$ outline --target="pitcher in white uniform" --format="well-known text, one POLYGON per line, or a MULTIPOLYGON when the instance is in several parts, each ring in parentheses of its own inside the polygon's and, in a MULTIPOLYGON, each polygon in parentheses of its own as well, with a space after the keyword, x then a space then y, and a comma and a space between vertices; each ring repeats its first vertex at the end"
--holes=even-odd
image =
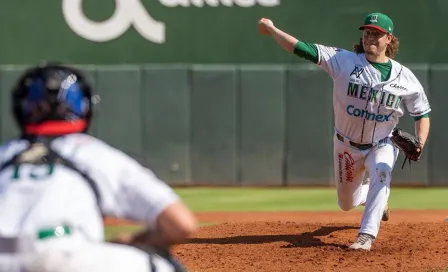
POLYGON ((430 124, 429 113, 431 109, 424 89, 414 74, 407 68, 393 59, 399 47, 398 38, 394 36, 394 24, 387 15, 380 13, 371 13, 366 16, 363 24, 359 28, 362 32, 362 38, 352 51, 319 44, 303 42, 275 27, 271 20, 263 18, 258 22, 259 33, 272 36, 279 45, 289 52, 318 65, 333 79, 333 102, 335 121, 334 146, 334 158, 335 178, 339 207, 346 212, 360 205, 365 206, 357 241, 349 248, 370 250, 373 242, 378 236, 381 220, 387 220, 389 210, 387 205, 390 192, 391 175, 399 152, 390 139, 393 129, 397 126, 399 119, 406 111, 415 118, 415 133, 421 142, 420 155, 423 150, 429 131, 430 124), (370 182, 363 182, 366 171, 370 174, 370 182))
POLYGON ((182 266, 169 255, 169 246, 181 242, 196 230, 196 218, 168 185, 156 177, 154 173, 121 151, 96 138, 86 134, 92 115, 91 89, 80 71, 61 65, 48 65, 40 67, 31 68, 24 73, 14 88, 12 99, 14 116, 22 135, 4 144, 0 151, 0 271, 17 272, 123 272, 182 271, 182 266), (121 239, 120 244, 104 242, 103 216, 109 216, 133 221, 145 225, 147 229, 125 241, 121 239))

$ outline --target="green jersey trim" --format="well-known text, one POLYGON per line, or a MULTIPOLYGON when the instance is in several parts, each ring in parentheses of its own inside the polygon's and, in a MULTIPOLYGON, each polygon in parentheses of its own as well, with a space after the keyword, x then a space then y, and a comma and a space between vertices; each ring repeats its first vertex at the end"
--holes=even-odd
POLYGON ((370 64, 381 73, 381 81, 385 81, 389 80, 391 74, 392 68, 392 64, 390 60, 386 63, 378 63, 369 61, 370 64))
POLYGON ((423 118, 429 118, 429 113, 425 113, 427 114, 424 114, 420 116, 416 116, 415 115, 414 120, 417 121, 423 118))
POLYGON ((312 43, 307 43, 300 41, 298 41, 295 46, 294 49, 294 54, 300 57, 310 61, 316 64, 318 63, 318 50, 316 45, 312 43))

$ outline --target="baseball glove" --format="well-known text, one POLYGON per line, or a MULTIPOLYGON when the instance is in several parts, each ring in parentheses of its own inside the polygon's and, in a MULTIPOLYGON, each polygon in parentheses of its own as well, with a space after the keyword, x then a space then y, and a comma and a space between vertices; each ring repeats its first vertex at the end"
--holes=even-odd
POLYGON ((394 144, 399 148, 406 157, 402 167, 402 169, 408 159, 410 164, 412 161, 419 161, 421 156, 422 150, 421 144, 419 139, 413 135, 398 128, 394 128, 391 139, 394 144))

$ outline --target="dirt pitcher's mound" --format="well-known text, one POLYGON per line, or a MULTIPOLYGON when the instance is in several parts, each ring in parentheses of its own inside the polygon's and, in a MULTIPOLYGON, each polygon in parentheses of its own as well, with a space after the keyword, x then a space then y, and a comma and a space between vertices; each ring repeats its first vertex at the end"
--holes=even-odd
POLYGON ((349 250, 348 246, 355 240, 359 225, 351 220, 342 220, 338 223, 333 220, 321 223, 291 221, 281 219, 277 220, 247 222, 247 218, 241 222, 227 222, 211 226, 203 227, 185 244, 176 246, 173 250, 174 255, 193 272, 212 271, 362 271, 430 271, 448 267, 448 224, 443 222, 439 216, 438 222, 418 222, 420 223, 390 221, 382 224, 379 236, 375 242, 370 252, 354 251, 349 250))

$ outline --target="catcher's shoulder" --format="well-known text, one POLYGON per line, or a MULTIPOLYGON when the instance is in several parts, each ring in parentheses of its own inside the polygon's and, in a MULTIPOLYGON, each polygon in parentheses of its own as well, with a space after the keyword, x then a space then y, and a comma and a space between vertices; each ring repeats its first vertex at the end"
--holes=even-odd
POLYGON ((1 164, 10 159, 16 154, 24 150, 29 146, 28 142, 22 139, 18 138, 14 138, 3 142, 0 146, 0 164, 1 164))
POLYGON ((57 139, 56 144, 62 147, 73 149, 80 153, 90 154, 95 157, 106 157, 115 156, 120 150, 103 140, 94 136, 87 134, 80 133, 78 134, 70 134, 57 139))
POLYGON ((146 162, 143 155, 131 153, 102 139, 86 134, 72 134, 65 137, 58 143, 72 149, 76 149, 77 153, 78 159, 85 161, 94 161, 96 166, 100 167, 109 168, 110 165, 114 165, 118 168, 123 166, 130 167, 137 164, 147 166, 146 162))

